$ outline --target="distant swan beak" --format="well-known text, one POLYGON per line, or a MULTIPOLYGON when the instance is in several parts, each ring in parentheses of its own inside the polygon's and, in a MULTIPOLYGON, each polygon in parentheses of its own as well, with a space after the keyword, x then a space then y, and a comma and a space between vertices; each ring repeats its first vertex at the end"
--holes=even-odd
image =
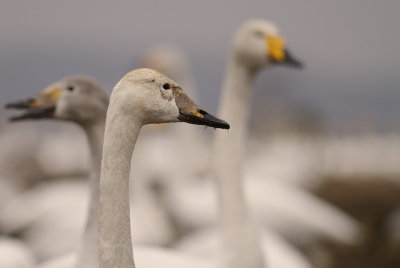
POLYGON ((180 87, 173 87, 172 90, 175 100, 177 106, 179 110, 180 115, 177 117, 180 121, 192 124, 203 125, 211 127, 225 129, 229 129, 230 125, 226 122, 208 113, 202 109, 192 101, 180 87))
POLYGON ((47 108, 34 108, 26 109, 26 110, 22 115, 11 117, 8 119, 11 121, 19 121, 29 119, 41 119, 50 118, 54 115, 55 107, 51 107, 47 108))
POLYGON ((288 49, 285 49, 285 60, 281 63, 292 67, 293 67, 301 69, 304 67, 303 63, 295 58, 289 51, 288 49))
POLYGON ((50 88, 52 89, 47 89, 34 98, 30 98, 26 100, 12 103, 5 104, 7 109, 14 109, 25 110, 25 112, 21 115, 9 118, 10 121, 17 121, 29 119, 40 119, 49 118, 53 117, 55 109, 56 104, 61 94, 61 90, 54 88, 50 88))
POLYGON ((270 58, 270 60, 273 64, 280 65, 286 65, 286 66, 295 68, 302 69, 304 66, 302 62, 298 60, 292 55, 288 49, 284 49, 282 58, 278 60, 276 59, 270 58))
POLYGON ((292 55, 287 48, 285 42, 283 38, 277 35, 272 36, 270 35, 266 35, 267 53, 269 59, 272 63, 285 65, 297 68, 302 68, 303 64, 292 55))

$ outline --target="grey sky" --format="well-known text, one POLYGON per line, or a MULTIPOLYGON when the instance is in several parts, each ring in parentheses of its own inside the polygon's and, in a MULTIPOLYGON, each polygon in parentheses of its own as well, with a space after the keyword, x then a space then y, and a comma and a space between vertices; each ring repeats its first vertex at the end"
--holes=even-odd
POLYGON ((83 73, 94 77, 110 90, 124 73, 135 67, 135 61, 147 47, 161 41, 175 42, 186 50, 191 59, 203 105, 215 111, 230 40, 236 28, 247 19, 255 17, 269 19, 278 25, 290 48, 306 65, 304 72, 280 68, 275 70, 262 72, 257 80, 256 96, 264 96, 266 91, 282 95, 289 100, 312 105, 323 110, 328 119, 336 123, 348 119, 350 114, 364 114, 385 125, 400 123, 400 76, 400 39, 399 35, 400 17, 400 2, 395 0, 343 0, 331 1, 309 0, 249 1, 175 1, 124 1, 38 0, 32 1, 2 0, 0 8, 0 79, 1 83, 0 102, 18 99, 34 94, 50 83, 67 75, 83 73))

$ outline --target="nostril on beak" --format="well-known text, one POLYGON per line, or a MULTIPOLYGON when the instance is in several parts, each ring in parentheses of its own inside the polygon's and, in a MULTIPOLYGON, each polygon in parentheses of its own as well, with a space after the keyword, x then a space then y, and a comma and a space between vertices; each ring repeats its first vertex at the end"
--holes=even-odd
POLYGON ((199 109, 198 112, 203 115, 207 115, 208 113, 205 111, 201 109, 199 109))

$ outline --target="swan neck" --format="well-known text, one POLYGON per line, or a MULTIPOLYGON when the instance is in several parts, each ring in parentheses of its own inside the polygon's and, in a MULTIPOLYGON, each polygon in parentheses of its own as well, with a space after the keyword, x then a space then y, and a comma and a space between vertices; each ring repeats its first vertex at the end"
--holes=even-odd
POLYGON ((127 115, 129 114, 141 115, 139 113, 127 113, 121 109, 118 98, 114 99, 112 95, 107 115, 104 140, 100 182, 99 226, 99 262, 101 268, 135 268, 134 264, 131 239, 129 197, 129 178, 132 154, 144 119, 127 115))
POLYGON ((98 247, 97 243, 98 239, 98 217, 99 189, 100 173, 102 152, 105 123, 105 116, 101 119, 92 124, 83 126, 85 132, 88 140, 91 160, 89 178, 90 198, 86 224, 82 243, 78 255, 75 267, 77 268, 94 267, 98 267, 98 247))
MULTIPOLYGON (((253 74, 239 63, 232 59, 229 65, 226 75, 221 98, 221 102, 219 106, 218 116, 229 122, 231 127, 228 133, 218 130, 216 134, 214 146, 214 156, 215 170, 220 191, 222 196, 229 195, 235 188, 240 193, 239 197, 243 195, 242 184, 242 157, 243 153, 245 136, 247 135, 247 127, 249 104, 251 98, 253 74)), ((237 199, 237 196, 231 196, 233 202, 237 201, 238 203, 243 204, 242 200, 237 199)), ((230 205, 227 201, 225 205, 230 205)))
POLYGON ((244 143, 247 133, 247 127, 249 104, 251 99, 252 87, 252 83, 255 73, 238 62, 233 57, 230 63, 227 71, 221 99, 220 107, 218 115, 225 120, 230 123, 231 127, 228 133, 221 131, 217 131, 214 146, 214 172, 216 176, 216 182, 219 199, 220 215, 220 220, 224 242, 224 267, 237 268, 260 268, 264 267, 264 260, 258 233, 256 228, 252 221, 245 197, 243 185, 242 157, 244 149, 244 143))
POLYGON ((228 68, 225 76, 225 80, 222 91, 222 94, 219 107, 219 115, 229 122, 231 126, 230 132, 245 134, 246 132, 248 112, 252 94, 252 84, 255 76, 255 72, 243 65, 233 56, 228 65, 228 68))
POLYGON ((90 125, 85 126, 84 129, 88 140, 91 159, 91 174, 95 174, 98 175, 97 181, 99 181, 100 175, 101 162, 103 146, 104 135, 105 127, 105 114, 104 118, 90 125))

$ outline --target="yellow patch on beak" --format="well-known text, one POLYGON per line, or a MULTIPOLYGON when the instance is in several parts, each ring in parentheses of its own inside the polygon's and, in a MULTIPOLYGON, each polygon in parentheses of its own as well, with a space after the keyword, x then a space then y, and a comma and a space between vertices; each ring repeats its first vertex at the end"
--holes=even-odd
POLYGON ((283 39, 279 36, 271 36, 267 35, 266 37, 267 47, 267 52, 269 57, 273 60, 279 62, 281 62, 285 60, 285 43, 283 39))
POLYGON ((60 89, 56 88, 52 88, 48 89, 47 88, 44 92, 43 90, 43 95, 45 95, 49 97, 52 101, 57 102, 59 98, 61 95, 62 91, 60 89))
POLYGON ((47 107, 53 106, 56 104, 62 93, 62 91, 60 89, 56 88, 48 88, 50 89, 46 89, 39 94, 34 100, 34 102, 30 105, 34 108, 47 107))
POLYGON ((196 111, 193 111, 192 114, 197 117, 201 118, 205 118, 203 117, 205 116, 200 113, 196 111))

